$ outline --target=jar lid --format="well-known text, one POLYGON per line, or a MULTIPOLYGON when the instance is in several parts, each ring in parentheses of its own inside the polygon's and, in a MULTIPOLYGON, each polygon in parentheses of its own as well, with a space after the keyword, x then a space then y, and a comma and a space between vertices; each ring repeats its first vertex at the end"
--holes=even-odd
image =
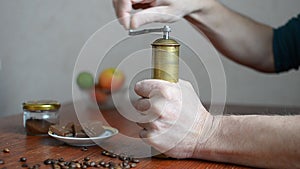
POLYGON ((59 102, 52 100, 40 100, 36 101, 30 101, 23 103, 23 108, 24 110, 33 111, 54 111, 59 109, 61 105, 60 104, 59 102))

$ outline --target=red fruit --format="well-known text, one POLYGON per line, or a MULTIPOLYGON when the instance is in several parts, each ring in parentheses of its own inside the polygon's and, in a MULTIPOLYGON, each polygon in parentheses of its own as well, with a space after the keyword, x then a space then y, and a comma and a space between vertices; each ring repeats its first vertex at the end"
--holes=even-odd
POLYGON ((93 91, 91 96, 97 103, 101 104, 105 103, 108 99, 108 94, 106 93, 102 90, 97 89, 97 86, 94 91, 93 91))

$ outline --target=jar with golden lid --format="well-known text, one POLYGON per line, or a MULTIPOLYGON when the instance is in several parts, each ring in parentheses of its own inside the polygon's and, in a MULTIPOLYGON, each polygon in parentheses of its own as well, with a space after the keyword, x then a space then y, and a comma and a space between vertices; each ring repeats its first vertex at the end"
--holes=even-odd
POLYGON ((23 105, 23 124, 26 130, 27 135, 47 135, 50 125, 54 125, 59 123, 59 110, 61 106, 62 105, 58 102, 53 100, 40 100, 36 101, 32 101, 24 102, 23 105))

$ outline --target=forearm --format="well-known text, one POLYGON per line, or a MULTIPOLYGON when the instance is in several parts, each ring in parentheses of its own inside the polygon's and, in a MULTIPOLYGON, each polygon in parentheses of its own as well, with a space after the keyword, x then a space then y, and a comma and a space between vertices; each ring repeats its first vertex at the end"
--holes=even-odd
POLYGON ((260 71, 269 72, 274 72, 274 66, 272 45, 273 31, 271 27, 264 25, 233 11, 214 0, 210 0, 208 1, 204 1, 208 4, 204 4, 202 9, 196 11, 185 17, 188 21, 192 23, 196 28, 204 33, 210 40, 217 49, 224 55, 234 61, 260 71))
POLYGON ((194 158, 198 158, 215 161, 235 163, 245 165, 267 168, 300 168, 300 137, 299 133, 300 129, 300 116, 251 116, 222 116, 220 124, 212 136, 204 143, 199 143, 194 154, 194 158))

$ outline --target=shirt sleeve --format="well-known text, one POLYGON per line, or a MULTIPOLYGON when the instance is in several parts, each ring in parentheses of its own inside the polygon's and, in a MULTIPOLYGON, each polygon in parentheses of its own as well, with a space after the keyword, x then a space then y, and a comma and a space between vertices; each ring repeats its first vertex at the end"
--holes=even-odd
POLYGON ((275 66, 275 70, 277 73, 290 70, 291 69, 298 69, 300 64, 300 13, 298 16, 293 18, 290 20, 284 25, 278 28, 273 30, 273 49, 275 66))

